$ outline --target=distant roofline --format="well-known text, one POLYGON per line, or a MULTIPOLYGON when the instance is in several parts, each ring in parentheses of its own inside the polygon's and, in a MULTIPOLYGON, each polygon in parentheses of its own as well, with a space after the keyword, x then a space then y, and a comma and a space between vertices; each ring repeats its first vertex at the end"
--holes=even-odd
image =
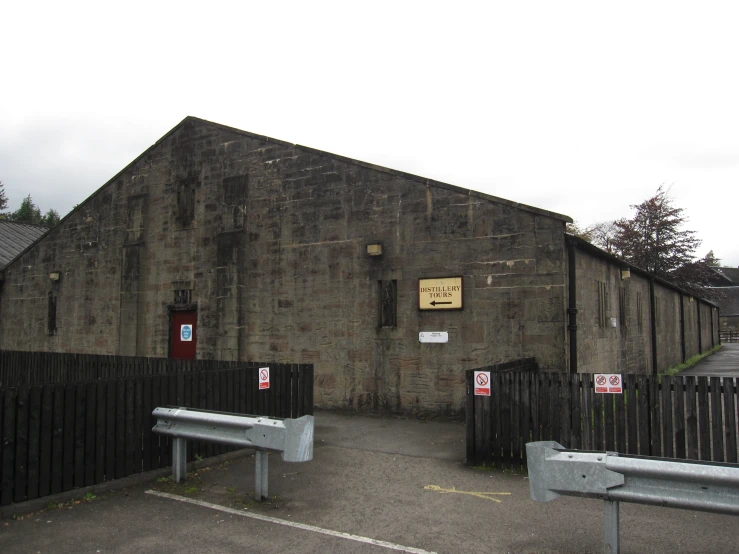
MULTIPOLYGON (((690 297, 697 298, 704 303, 714 307, 719 308, 717 304, 709 300, 698 297, 694 294, 679 287, 670 282, 603 250, 582 238, 570 233, 566 233, 568 239, 576 241, 578 247, 590 253, 607 260, 616 265, 628 268, 635 273, 652 280, 661 285, 679 292, 690 297)), ((729 287, 705 287, 718 289, 729 287)))
POLYGON ((27 229, 26 233, 31 231, 35 232, 40 231, 39 235, 25 248, 22 250, 6 263, 4 265, 0 260, 0 282, 4 280, 4 272, 17 258, 23 254, 34 244, 48 233, 49 229, 44 226, 20 222, 10 221, 6 219, 0 219, 0 226, 8 227, 23 228, 27 229))

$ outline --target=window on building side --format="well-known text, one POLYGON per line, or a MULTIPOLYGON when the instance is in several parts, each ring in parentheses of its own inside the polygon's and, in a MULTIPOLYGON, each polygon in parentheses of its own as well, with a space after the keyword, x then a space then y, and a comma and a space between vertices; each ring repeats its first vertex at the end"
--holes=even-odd
POLYGON ((192 303, 192 289, 179 289, 174 291, 174 305, 184 305, 192 303))
POLYGON ((379 281, 379 327, 384 328, 393 328, 397 326, 397 280, 388 280, 386 281, 379 281))
POLYGON ((619 290, 619 307, 620 327, 628 327, 629 296, 629 290, 622 286, 619 290))
POLYGON ((56 334, 57 326, 56 322, 57 302, 57 298, 56 294, 52 290, 48 294, 48 309, 47 326, 48 334, 52 335, 56 334))
POLYGON ((599 325, 601 327, 606 327, 607 323, 608 295, 606 288, 606 283, 601 281, 597 281, 598 289, 598 303, 599 325))

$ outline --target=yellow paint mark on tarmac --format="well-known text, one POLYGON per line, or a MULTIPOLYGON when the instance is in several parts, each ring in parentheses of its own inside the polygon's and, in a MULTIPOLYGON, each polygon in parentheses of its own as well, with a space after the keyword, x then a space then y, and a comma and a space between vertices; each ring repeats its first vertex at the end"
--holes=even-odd
POLYGON ((477 492, 456 490, 454 487, 450 489, 444 489, 436 485, 426 485, 424 489, 441 493, 442 494, 452 493, 469 495, 500 503, 502 501, 492 496, 508 496, 512 493, 506 492, 477 492))

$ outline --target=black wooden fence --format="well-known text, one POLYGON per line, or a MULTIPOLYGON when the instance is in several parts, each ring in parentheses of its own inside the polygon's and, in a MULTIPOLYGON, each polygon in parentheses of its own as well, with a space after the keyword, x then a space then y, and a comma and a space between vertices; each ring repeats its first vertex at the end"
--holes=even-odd
POLYGON ((168 373, 198 371, 244 367, 263 367, 270 364, 257 362, 245 362, 210 360, 177 360, 165 358, 78 354, 44 352, 6 351, 0 350, 0 387, 72 382, 144 375, 154 375, 168 373))
POLYGON ((730 343, 739 343, 739 331, 735 330, 721 330, 719 333, 720 342, 723 344, 730 343))
MULTIPOLYGON (((39 385, 0 388, 0 506, 32 499, 170 465, 171 448, 169 438, 150 432, 155 422, 150 414, 155 407, 173 405, 230 412, 286 417, 296 417, 313 413, 313 365, 263 364, 270 369, 270 389, 258 390, 257 369, 250 367, 168 373, 39 385)), ((188 451, 189 458, 214 456, 233 449, 209 443, 193 442, 188 451)))
POLYGON ((540 373, 491 373, 492 396, 474 396, 473 370, 467 371, 466 426, 467 461, 471 464, 483 464, 500 468, 520 468, 526 465, 525 444, 532 441, 553 440, 567 448, 600 451, 606 450, 638 455, 737 463, 739 435, 737 408, 738 399, 737 379, 712 377, 666 377, 639 375, 623 375, 623 394, 595 394, 592 374, 540 373))

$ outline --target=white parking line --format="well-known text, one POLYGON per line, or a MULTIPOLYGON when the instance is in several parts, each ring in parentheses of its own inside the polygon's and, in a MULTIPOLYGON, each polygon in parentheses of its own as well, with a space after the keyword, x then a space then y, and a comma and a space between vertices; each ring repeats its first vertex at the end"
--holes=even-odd
POLYGON ((198 500, 152 490, 147 490, 147 494, 196 505, 240 516, 312 532, 362 543, 383 547, 392 550, 414 554, 436 554, 436 553, 417 548, 409 547, 361 536, 321 528, 305 524, 280 519, 251 512, 247 512, 210 503, 198 500))

